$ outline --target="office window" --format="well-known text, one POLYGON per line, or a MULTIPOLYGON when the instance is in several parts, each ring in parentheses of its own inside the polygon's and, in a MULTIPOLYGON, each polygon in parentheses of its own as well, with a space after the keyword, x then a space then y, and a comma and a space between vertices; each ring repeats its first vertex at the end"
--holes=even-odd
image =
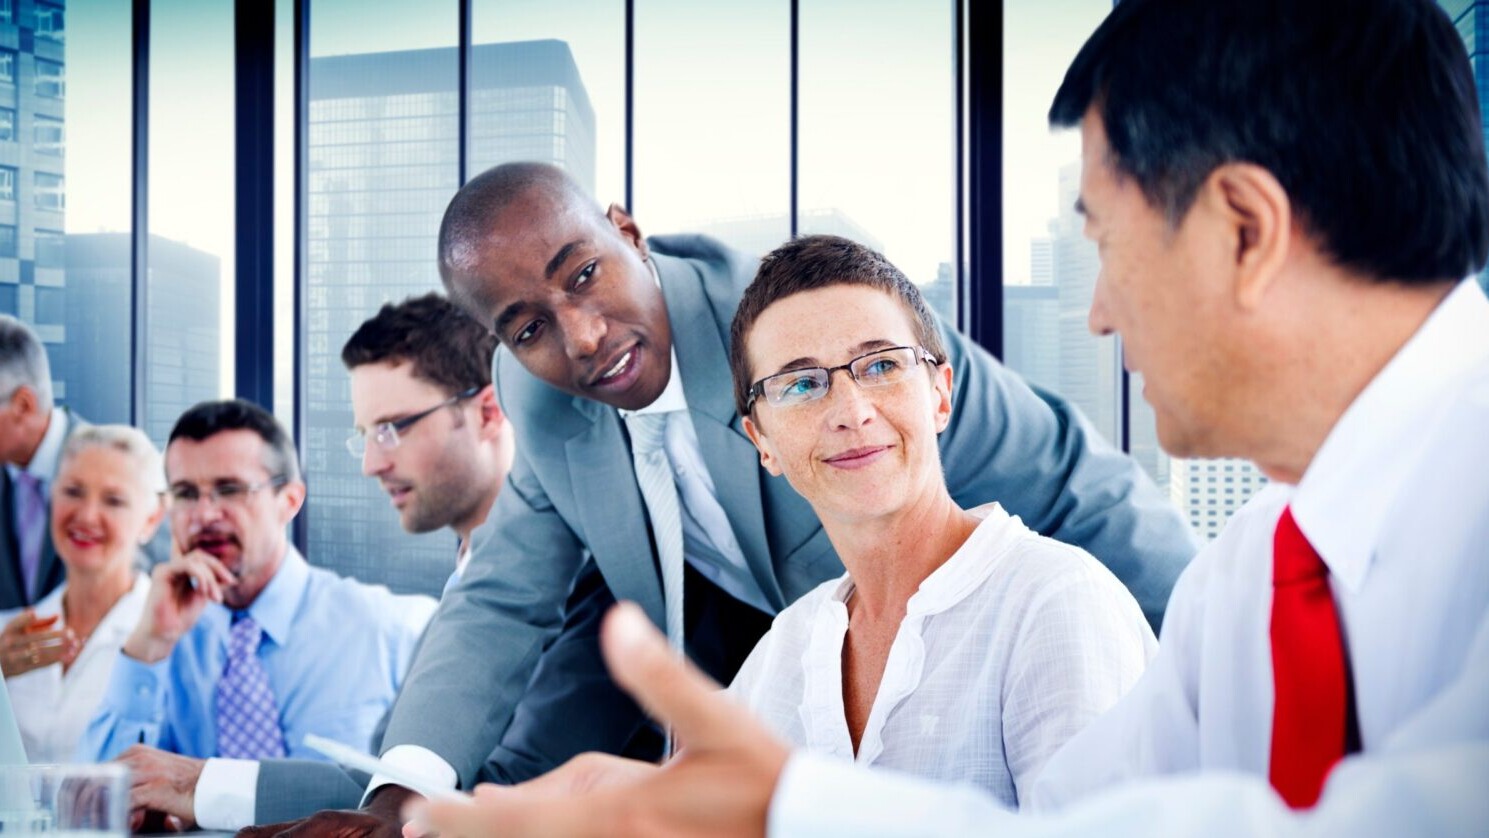
POLYGON ((55 269, 65 268, 66 240, 62 231, 37 229, 35 233, 35 249, 34 260, 36 268, 55 269))
POLYGON ((152 439, 162 446, 177 417, 195 402, 233 394, 235 214, 234 4, 229 0, 152 0, 150 25, 148 287, 146 319, 145 414, 140 423, 152 439))
POLYGON ((64 178, 60 175, 44 172, 36 172, 34 183, 35 206, 40 209, 62 211, 65 207, 64 178))
MULTIPOLYGON (((65 139, 64 120, 37 115, 34 119, 33 126, 33 150, 38 154, 50 156, 63 156, 65 139)), ((4 116, 0 116, 2 122, 4 116)))
POLYGON ((0 23, 14 23, 14 6, 15 0, 0 0, 0 23))
POLYGON ((34 7, 34 30, 37 37, 46 38, 58 41, 64 40, 64 9, 60 6, 38 1, 34 7))
POLYGON ((475 0, 472 15, 472 43, 469 102, 468 177, 500 163, 521 160, 542 160, 563 167, 602 205, 625 202, 624 5, 606 0, 581 0, 559 4, 533 0, 475 0))
POLYGON ((15 201, 15 183, 17 171, 14 167, 8 167, 0 166, 0 200, 7 201, 15 201))
POLYGON ((17 228, 13 225, 0 225, 0 258, 16 258, 18 253, 17 246, 17 228))
POLYGON ((736 248, 759 255, 784 241, 790 234, 790 4, 784 0, 732 0, 701 5, 683 0, 637 0, 634 5, 635 22, 634 107, 634 214, 645 233, 690 232, 711 234, 736 248))
MULTIPOLYGON (((343 442, 353 425, 348 374, 339 361, 340 348, 358 325, 386 302, 441 288, 432 252, 443 210, 458 187, 459 126, 458 119, 457 7, 453 3, 425 6, 412 26, 403 0, 317 0, 311 5, 306 223, 307 231, 301 338, 307 350, 298 394, 307 429, 300 448, 312 490, 306 515, 307 553, 316 564, 401 590, 437 593, 453 567, 455 546, 449 534, 406 535, 376 482, 361 475, 361 463, 348 455, 343 442)), ((513 115, 538 113, 541 91, 525 91, 523 100, 494 105, 513 115)), ((485 97, 488 71, 472 76, 472 95, 485 97)), ((515 70, 541 76, 552 68, 540 62, 515 70)), ((484 63, 490 51, 482 45, 474 58, 484 63)), ((522 124, 509 132, 509 138, 531 128, 522 124)))
POLYGON ((14 141, 16 138, 16 114, 15 110, 8 108, 0 108, 0 141, 14 141))
MULTIPOLYGON (((1087 326, 1087 315, 1099 266, 1095 247, 1082 236, 1082 220, 1074 209, 1079 188, 1080 150, 1078 131, 1050 131, 1047 120, 1048 107, 1069 64, 1084 41, 1111 9, 1111 0, 1077 0, 1056 4, 1033 0, 1010 0, 1004 3, 1003 213, 1004 361, 1031 381, 1072 401, 1110 442, 1120 445, 1120 369, 1115 339, 1092 337, 1087 326)), ((1157 467, 1155 451, 1132 451, 1151 470, 1157 467)))
POLYGON ((15 84, 16 53, 14 50, 0 49, 0 83, 15 84))
POLYGON ((952 4, 865 4, 851 0, 799 0, 798 232, 839 234, 879 250, 918 286, 933 310, 951 323, 956 323, 957 273, 953 268, 955 240, 955 69, 952 4))
POLYGON ((65 81, 64 66, 57 62, 38 58, 35 62, 35 91, 38 96, 61 99, 65 97, 65 81))

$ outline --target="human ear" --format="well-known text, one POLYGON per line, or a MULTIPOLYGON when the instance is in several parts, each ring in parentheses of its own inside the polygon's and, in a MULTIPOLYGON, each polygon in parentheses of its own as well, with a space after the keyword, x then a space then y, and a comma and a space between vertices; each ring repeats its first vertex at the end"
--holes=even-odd
POLYGON ((499 436, 506 422, 506 418, 494 394, 494 386, 488 383, 473 398, 478 410, 479 420, 479 427, 478 434, 483 439, 494 439, 499 436))
POLYGON ((612 203, 606 211, 606 217, 621 235, 640 255, 643 261, 649 258, 649 253, 647 245, 637 223, 624 208, 617 204, 612 203))
POLYGON ((749 416, 745 416, 742 421, 743 427, 746 433, 759 452, 761 465, 772 475, 779 477, 782 473, 778 459, 772 450, 768 441, 755 421, 749 416))
POLYGON ((944 362, 936 366, 932 374, 932 385, 938 398, 935 407, 935 427, 938 434, 945 430, 949 425, 952 409, 952 393, 953 373, 950 363, 944 362))
POLYGON ((1260 304, 1286 262, 1292 231, 1291 205, 1286 191, 1274 175, 1264 167, 1248 163, 1229 163, 1219 167, 1211 174, 1202 188, 1204 203, 1230 232, 1231 250, 1230 266, 1233 273, 1233 297, 1242 310, 1253 310, 1260 304))

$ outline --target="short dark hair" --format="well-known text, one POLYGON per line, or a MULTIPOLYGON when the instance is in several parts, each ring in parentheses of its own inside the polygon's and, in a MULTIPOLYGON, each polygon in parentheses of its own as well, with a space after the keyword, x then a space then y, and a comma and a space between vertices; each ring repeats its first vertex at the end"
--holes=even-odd
POLYGON ((1080 50, 1054 99, 1048 118, 1054 126, 1074 127, 1093 106, 1104 122, 1114 172, 1135 179, 1148 201, 1178 227, 1208 174, 1227 162, 1248 162, 1268 169, 1284 187, 1302 225, 1335 263, 1375 279, 1414 282, 1461 278, 1480 269, 1489 255, 1489 178, 1473 74, 1461 39, 1441 8, 1427 0, 1123 0, 1080 50))
POLYGON ((919 290, 902 272, 877 251, 845 238, 829 235, 799 237, 782 245, 763 258, 755 278, 744 292, 731 325, 729 356, 737 412, 746 415, 753 378, 745 347, 747 337, 760 315, 777 300, 802 292, 839 285, 858 285, 876 289, 898 298, 910 314, 916 340, 938 363, 945 362, 946 352, 936 321, 919 290))
POLYGON ((348 370, 364 365, 381 363, 398 364, 409 362, 415 377, 443 389, 449 396, 474 388, 481 388, 491 383, 491 359, 497 343, 495 335, 464 313, 442 294, 433 292, 420 296, 410 297, 399 303, 387 303, 371 318, 362 323, 345 344, 340 358, 348 370))
POLYGON ((470 179, 453 197, 445 210, 438 233, 438 267, 445 289, 456 304, 468 310, 476 310, 482 302, 470 297, 468 290, 456 287, 453 281, 456 273, 468 270, 473 263, 478 243, 488 235, 498 215, 516 198, 533 189, 543 189, 563 202, 577 206, 590 206, 599 214, 598 204, 562 169, 550 164, 534 162, 513 162, 492 167, 470 179))
POLYGON ((273 415, 258 405, 244 399, 199 402, 183 413, 172 429, 168 438, 167 448, 180 437, 199 442, 221 433, 234 430, 251 430, 265 443, 264 467, 271 477, 283 477, 287 481, 299 481, 300 471, 295 446, 288 433, 273 415))

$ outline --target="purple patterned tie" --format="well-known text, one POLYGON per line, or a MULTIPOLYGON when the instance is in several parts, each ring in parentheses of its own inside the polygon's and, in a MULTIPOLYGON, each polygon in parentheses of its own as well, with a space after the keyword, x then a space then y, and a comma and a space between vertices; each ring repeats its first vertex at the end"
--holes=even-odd
POLYGON ((18 538, 23 586, 22 599, 28 603, 33 601, 46 525, 46 506, 42 496, 40 479, 23 470, 18 477, 19 504, 18 527, 18 538))
POLYGON ((246 612, 235 612, 228 645, 228 660, 217 688, 216 700, 218 756, 226 758, 253 759, 280 758, 286 754, 283 736, 279 726, 277 703, 264 668, 256 653, 263 635, 262 630, 246 612))

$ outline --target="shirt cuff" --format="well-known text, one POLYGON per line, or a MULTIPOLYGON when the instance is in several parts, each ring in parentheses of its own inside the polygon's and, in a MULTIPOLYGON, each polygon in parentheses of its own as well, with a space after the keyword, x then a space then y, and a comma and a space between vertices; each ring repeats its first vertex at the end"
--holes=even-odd
MULTIPOLYGON (((420 779, 430 787, 456 789, 458 778, 455 769, 431 750, 415 745, 396 745, 381 756, 382 761, 404 773, 420 779)), ((373 776, 362 799, 363 807, 378 788, 384 785, 403 785, 397 781, 380 773, 373 776)))
POLYGON ((261 763, 255 760, 208 758, 197 781, 194 797, 194 817, 201 828, 211 830, 236 831, 254 823, 257 781, 261 763))
POLYGON ((767 815, 767 835, 776 838, 787 836, 915 836, 933 834, 994 834, 994 827, 1010 827, 1016 815, 980 791, 965 783, 935 783, 892 771, 867 769, 847 760, 798 751, 789 758, 777 783, 767 815))

